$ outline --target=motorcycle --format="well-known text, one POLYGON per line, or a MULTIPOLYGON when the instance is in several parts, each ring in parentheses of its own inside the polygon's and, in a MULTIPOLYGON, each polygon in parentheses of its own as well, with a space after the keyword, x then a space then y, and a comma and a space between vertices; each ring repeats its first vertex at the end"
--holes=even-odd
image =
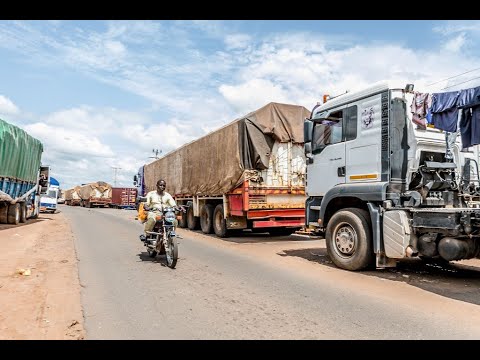
POLYGON ((161 255, 165 254, 167 266, 172 269, 174 269, 176 265, 178 257, 178 245, 175 238, 176 236, 174 224, 175 220, 181 219, 181 215, 177 216, 176 214, 178 211, 185 212, 187 211, 182 207, 163 207, 163 210, 156 217, 156 221, 152 231, 147 232, 146 236, 139 238, 144 242, 144 246, 146 246, 149 257, 154 258, 158 255, 157 254, 161 255))

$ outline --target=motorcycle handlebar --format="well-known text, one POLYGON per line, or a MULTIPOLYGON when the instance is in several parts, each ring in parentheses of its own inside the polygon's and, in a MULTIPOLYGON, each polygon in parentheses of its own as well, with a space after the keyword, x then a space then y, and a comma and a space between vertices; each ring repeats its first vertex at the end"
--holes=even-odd
MULTIPOLYGON (((184 206, 182 205, 178 206, 174 206, 173 209, 176 211, 180 211, 184 213, 186 213, 186 210, 184 206)), ((146 211, 150 211, 153 210, 149 207, 145 205, 144 206, 144 210, 146 211)))

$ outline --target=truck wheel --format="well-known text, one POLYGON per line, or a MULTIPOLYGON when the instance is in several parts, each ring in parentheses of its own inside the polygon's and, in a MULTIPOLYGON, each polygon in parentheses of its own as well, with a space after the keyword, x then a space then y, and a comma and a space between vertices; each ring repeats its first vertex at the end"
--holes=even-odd
POLYGON ((215 208, 213 216, 213 229, 216 235, 219 237, 223 238, 228 237, 228 231, 226 226, 226 222, 224 218, 224 213, 223 206, 222 204, 218 204, 215 208))
POLYGON ((181 228, 187 228, 187 213, 181 212, 180 215, 181 215, 181 219, 179 221, 178 226, 181 228))
POLYGON ((21 203, 20 204, 20 221, 21 223, 25 223, 27 218, 27 207, 25 202, 21 203))
POLYGON ((199 229, 198 228, 198 217, 195 217, 194 214, 193 209, 193 205, 189 207, 187 211, 187 223, 188 229, 193 230, 199 229))
POLYGON ((4 203, 5 204, 0 204, 0 224, 6 224, 7 222, 8 208, 8 204, 4 203))
POLYGON ((213 215, 214 209, 213 205, 209 204, 206 204, 202 206, 200 213, 200 225, 203 233, 208 234, 212 233, 213 231, 213 215))
POLYGON ((335 265, 341 268, 354 271, 364 269, 373 264, 374 258, 374 254, 372 248, 372 243, 371 226, 368 212, 362 209, 354 208, 347 208, 334 214, 328 223, 325 236, 327 252, 329 256, 335 265))
POLYGON ((20 204, 18 203, 14 204, 10 204, 8 207, 7 223, 9 224, 13 224, 17 225, 20 221, 20 204))

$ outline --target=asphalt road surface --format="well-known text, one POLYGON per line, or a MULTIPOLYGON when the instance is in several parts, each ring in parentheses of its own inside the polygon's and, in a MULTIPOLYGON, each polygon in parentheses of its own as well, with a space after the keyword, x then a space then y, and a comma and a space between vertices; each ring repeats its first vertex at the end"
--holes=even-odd
POLYGON ((104 208, 95 209, 61 206, 61 210, 71 222, 78 259, 87 339, 480 339, 480 260, 465 261, 442 267, 418 261, 407 261, 392 269, 357 272, 350 272, 336 268, 329 260, 323 240, 294 235, 283 237, 245 234, 226 239, 178 228, 179 258, 176 269, 166 268, 164 256, 150 259, 138 237, 144 226, 134 219, 136 211, 104 208))

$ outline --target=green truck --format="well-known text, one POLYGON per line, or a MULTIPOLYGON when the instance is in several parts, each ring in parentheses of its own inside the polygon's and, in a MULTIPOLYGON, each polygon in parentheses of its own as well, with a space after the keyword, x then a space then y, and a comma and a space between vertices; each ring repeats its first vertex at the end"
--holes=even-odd
POLYGON ((41 158, 43 151, 43 144, 37 139, 31 136, 22 129, 1 119, 0 120, 0 224, 12 224, 16 225, 25 222, 29 218, 38 218, 39 210, 40 191, 42 187, 48 187, 48 167, 41 167, 41 158))

